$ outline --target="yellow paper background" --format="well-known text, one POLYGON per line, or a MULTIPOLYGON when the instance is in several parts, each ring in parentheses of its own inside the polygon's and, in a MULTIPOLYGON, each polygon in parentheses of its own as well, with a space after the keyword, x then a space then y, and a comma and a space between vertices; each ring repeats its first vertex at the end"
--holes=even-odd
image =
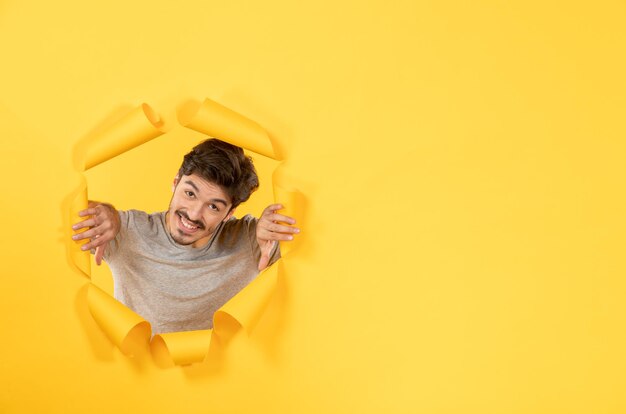
MULTIPOLYGON (((624 413, 626 292, 625 271, 625 185, 626 7, 623 2, 470 2, 320 2, 306 6, 287 1, 251 2, 109 2, 105 5, 61 1, 52 3, 7 1, 0 6, 0 44, 3 66, 0 81, 0 136, 2 140, 2 292, 0 299, 3 333, 0 343, 0 412, 350 412, 576 412, 624 413), (265 127, 287 159, 279 174, 307 197, 302 241, 285 262, 288 276, 249 338, 239 334, 200 365, 162 370, 146 354, 129 359, 107 342, 87 312, 84 277, 69 265, 66 249, 68 197, 80 184, 72 165, 71 148, 111 116, 148 101, 164 118, 179 101, 209 97, 265 127)), ((171 158, 160 173, 144 177, 140 168, 128 181, 147 184, 125 187, 123 209, 145 202, 166 207, 176 162, 171 158)), ((146 144, 146 163, 171 155, 162 136, 146 144)))
MULTIPOLYGON (((298 220, 302 219, 303 201, 295 196, 300 193, 292 189, 285 189, 275 168, 278 162, 270 158, 276 155, 266 131, 252 120, 206 98, 199 111, 192 99, 176 106, 179 127, 166 134, 158 145, 146 148, 148 143, 164 133, 156 127, 164 127, 164 121, 145 103, 127 112, 116 120, 100 126, 97 132, 81 140, 72 151, 81 180, 79 187, 68 196, 70 223, 77 221, 81 211, 87 207, 88 177, 97 191, 90 191, 93 200, 105 200, 110 203, 129 203, 128 198, 119 192, 124 189, 139 193, 141 198, 133 207, 149 211, 166 209, 166 204, 152 206, 152 195, 164 193, 162 186, 150 192, 145 183, 153 181, 174 158, 180 164, 181 156, 189 152, 189 147, 181 151, 179 147, 185 140, 190 148, 206 138, 205 134, 242 146, 255 161, 259 180, 265 190, 257 192, 237 213, 241 216, 256 206, 257 211, 280 200, 284 213, 298 220), (180 115, 194 106, 196 107, 192 122, 181 127, 180 115), (140 182, 133 182, 130 177, 140 177, 140 182), (262 152, 265 156, 247 150, 262 152)), ((143 317, 113 298, 113 281, 107 265, 90 267, 90 254, 79 249, 85 242, 75 243, 67 236, 69 263, 94 282, 86 288, 87 308, 103 334, 124 354, 133 357, 150 352, 155 363, 162 368, 200 363, 208 358, 212 341, 219 341, 218 345, 227 343, 242 327, 245 334, 250 334, 266 310, 268 302, 277 295, 278 281, 278 264, 268 269, 223 306, 214 314, 212 330, 170 333, 151 337, 151 325, 143 317)), ((283 245, 281 256, 286 258, 289 249, 283 245)), ((172 168, 169 173, 178 177, 177 170, 172 168)))

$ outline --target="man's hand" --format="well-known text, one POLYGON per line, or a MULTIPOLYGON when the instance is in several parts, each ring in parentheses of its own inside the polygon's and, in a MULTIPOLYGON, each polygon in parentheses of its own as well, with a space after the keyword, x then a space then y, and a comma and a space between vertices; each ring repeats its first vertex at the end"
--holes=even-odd
POLYGON ((276 242, 281 241, 288 241, 293 240, 293 234, 301 232, 298 228, 291 226, 297 222, 292 218, 275 212, 284 208, 281 204, 272 204, 264 210, 257 224, 256 233, 257 241, 261 249, 261 256, 258 267, 259 271, 263 270, 269 263, 271 252, 276 242))
POLYGON ((86 227, 90 229, 74 235, 72 239, 76 241, 87 239, 92 239, 80 248, 84 251, 95 248, 95 262, 100 265, 107 245, 109 241, 115 238, 120 229, 120 219, 117 211, 112 205, 108 204, 89 201, 88 209, 78 212, 79 216, 84 217, 91 216, 91 217, 73 225, 72 229, 76 231, 86 227))

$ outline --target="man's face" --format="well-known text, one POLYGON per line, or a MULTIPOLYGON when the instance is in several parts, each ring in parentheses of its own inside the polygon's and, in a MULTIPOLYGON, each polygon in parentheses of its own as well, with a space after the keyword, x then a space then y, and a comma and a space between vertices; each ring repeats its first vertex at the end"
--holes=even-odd
POLYGON ((229 219, 233 213, 231 201, 219 185, 214 184, 195 174, 175 178, 173 194, 166 217, 167 229, 174 240, 181 245, 190 245, 194 247, 202 247, 207 243, 220 223, 229 219))

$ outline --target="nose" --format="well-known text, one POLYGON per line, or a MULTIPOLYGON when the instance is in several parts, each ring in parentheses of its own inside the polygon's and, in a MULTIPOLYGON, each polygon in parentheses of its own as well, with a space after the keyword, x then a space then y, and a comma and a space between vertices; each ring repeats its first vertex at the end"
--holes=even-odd
POLYGON ((189 205, 187 209, 187 214, 190 220, 197 221, 201 221, 202 213, 202 203, 197 202, 189 205))

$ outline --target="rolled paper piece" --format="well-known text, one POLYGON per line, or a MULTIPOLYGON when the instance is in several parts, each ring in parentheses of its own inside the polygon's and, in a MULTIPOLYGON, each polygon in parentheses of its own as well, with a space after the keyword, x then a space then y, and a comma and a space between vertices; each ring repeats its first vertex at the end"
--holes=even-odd
POLYGON ((118 121, 99 132, 87 146, 82 158, 83 171, 87 170, 112 158, 153 139, 164 133, 160 128, 163 124, 159 116, 154 112, 150 106, 144 103, 130 112, 118 121))
MULTIPOLYGON (((70 236, 69 243, 69 249, 71 260, 82 273, 89 278, 91 277, 90 264, 90 251, 81 251, 81 246, 87 243, 88 239, 82 240, 78 242, 73 241, 70 236)), ((70 226, 85 219, 84 217, 79 217, 79 212, 88 208, 87 184, 84 178, 81 175, 81 183, 75 193, 76 194, 70 206, 70 226)), ((85 231, 89 228, 83 228, 75 233, 80 233, 85 231)), ((71 231, 71 236, 75 232, 71 231)))
POLYGON ((278 159, 271 141, 268 134, 259 124, 228 108, 209 99, 205 99, 196 112, 190 120, 179 118, 179 124, 207 135, 271 158, 278 159))
POLYGON ((213 329, 216 335, 222 339, 226 339, 227 340, 232 337, 242 328, 242 324, 232 315, 227 311, 223 311, 219 310, 214 313, 213 319, 213 329))
POLYGON ((102 330, 113 343, 126 355, 132 355, 143 347, 147 347, 151 334, 151 328, 150 324, 137 314, 93 284, 92 282, 89 286, 87 295, 88 305, 91 314, 102 330))
POLYGON ((259 274, 255 279, 236 295, 232 298, 214 314, 214 330, 219 337, 231 336, 235 332, 239 326, 243 327, 248 336, 257 324, 260 319, 272 296, 277 282, 279 269, 282 265, 282 260, 280 259, 259 274))
MULTIPOLYGON (((274 183, 274 197, 275 203, 282 204, 284 208, 278 211, 279 214, 285 215, 294 218, 296 221, 296 227, 299 227, 301 219, 301 209, 299 193, 296 189, 288 189, 278 184, 274 183)), ((293 248, 294 241, 280 241, 280 247, 281 257, 285 257, 293 248)), ((296 240, 299 234, 294 234, 294 240, 296 240)))
POLYGON ((155 335, 150 344, 151 353, 157 365, 164 368, 174 365, 188 365, 201 362, 204 360, 208 353, 211 341, 212 330, 204 330, 164 333, 155 335))

